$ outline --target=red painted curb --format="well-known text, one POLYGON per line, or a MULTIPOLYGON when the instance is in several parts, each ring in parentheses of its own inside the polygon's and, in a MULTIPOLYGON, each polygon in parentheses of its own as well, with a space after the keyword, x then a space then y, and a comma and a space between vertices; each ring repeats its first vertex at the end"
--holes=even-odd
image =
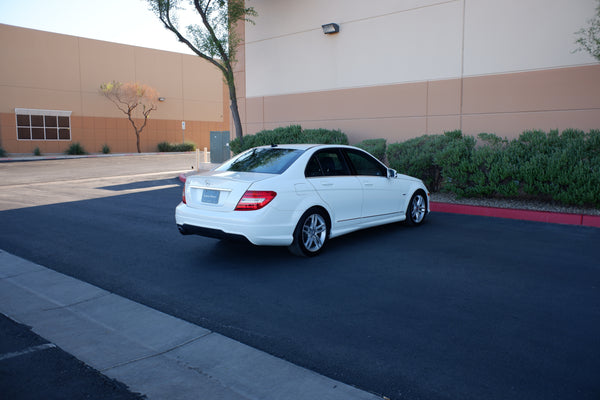
POLYGON ((561 224, 590 226, 593 227, 600 227, 600 216, 595 216, 580 214, 574 214, 514 209, 508 209, 492 207, 477 206, 445 203, 431 202, 430 205, 431 211, 492 217, 512 219, 541 222, 561 224))
POLYGON ((584 215, 583 216, 582 221, 582 225, 600 228, 600 216, 584 215))

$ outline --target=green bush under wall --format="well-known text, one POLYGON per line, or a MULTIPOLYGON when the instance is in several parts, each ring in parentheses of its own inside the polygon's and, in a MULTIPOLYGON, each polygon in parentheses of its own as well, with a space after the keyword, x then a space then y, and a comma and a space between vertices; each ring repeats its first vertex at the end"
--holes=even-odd
POLYGON ((304 143, 327 144, 348 144, 348 139, 346 135, 338 130, 316 129, 303 129, 298 124, 285 127, 279 127, 272 130, 264 130, 259 132, 254 135, 245 135, 241 141, 237 138, 230 142, 230 148, 233 154, 237 154, 248 149, 259 146, 278 144, 294 144, 304 143))
POLYGON ((532 199, 557 202, 570 205, 585 205, 600 207, 600 130, 592 130, 587 133, 579 130, 568 129, 562 132, 552 131, 548 133, 538 130, 525 131, 516 139, 509 141, 492 134, 482 133, 476 138, 462 135, 460 131, 448 132, 442 135, 428 135, 388 146, 387 156, 390 166, 400 172, 422 178, 431 191, 441 190, 467 197, 495 197, 532 199))
POLYGON ((434 157, 444 149, 445 149, 452 140, 460 140, 463 134, 458 135, 458 131, 448 132, 442 135, 426 135, 408 140, 401 143, 388 144, 386 154, 387 160, 390 167, 401 173, 417 177, 423 180, 427 187, 432 191, 440 191, 442 177, 440 166, 435 162, 434 157))
POLYGON ((87 154, 87 153, 83 147, 79 142, 76 142, 71 144, 65 152, 65 154, 70 155, 83 155, 87 154))
POLYGON ((157 147, 159 152, 187 152, 196 150, 196 144, 189 142, 182 143, 178 143, 160 142, 157 147))

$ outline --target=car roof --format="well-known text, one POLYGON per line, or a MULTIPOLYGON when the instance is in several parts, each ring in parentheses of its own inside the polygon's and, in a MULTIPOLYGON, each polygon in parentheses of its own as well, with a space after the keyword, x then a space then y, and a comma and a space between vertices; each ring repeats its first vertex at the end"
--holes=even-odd
POLYGON ((346 145, 336 144, 278 144, 274 145, 259 146, 258 148, 284 148, 288 149, 307 150, 313 148, 320 148, 337 147, 354 148, 356 147, 346 145))

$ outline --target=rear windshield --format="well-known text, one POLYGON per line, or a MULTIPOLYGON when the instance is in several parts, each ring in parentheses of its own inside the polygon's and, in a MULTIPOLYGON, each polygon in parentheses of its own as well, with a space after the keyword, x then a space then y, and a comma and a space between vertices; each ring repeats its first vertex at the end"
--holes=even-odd
POLYGON ((272 148, 256 148, 243 153, 239 156, 234 158, 217 168, 216 171, 254 172, 258 173, 281 174, 305 151, 294 149, 272 148))

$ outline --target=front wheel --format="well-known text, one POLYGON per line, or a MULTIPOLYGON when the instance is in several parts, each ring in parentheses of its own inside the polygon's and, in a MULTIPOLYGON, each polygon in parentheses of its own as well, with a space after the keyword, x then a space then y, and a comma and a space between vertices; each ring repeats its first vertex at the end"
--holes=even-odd
POLYGON ((406 211, 406 222, 408 225, 415 226, 422 224, 425 219, 427 212, 427 204, 426 195, 422 191, 418 191, 412 196, 406 211))
POLYGON ((303 214, 298 223, 294 231, 294 235, 293 243, 287 248, 294 254, 300 256, 314 256, 320 253, 328 237, 328 225, 326 216, 324 212, 316 208, 312 208, 303 214))

